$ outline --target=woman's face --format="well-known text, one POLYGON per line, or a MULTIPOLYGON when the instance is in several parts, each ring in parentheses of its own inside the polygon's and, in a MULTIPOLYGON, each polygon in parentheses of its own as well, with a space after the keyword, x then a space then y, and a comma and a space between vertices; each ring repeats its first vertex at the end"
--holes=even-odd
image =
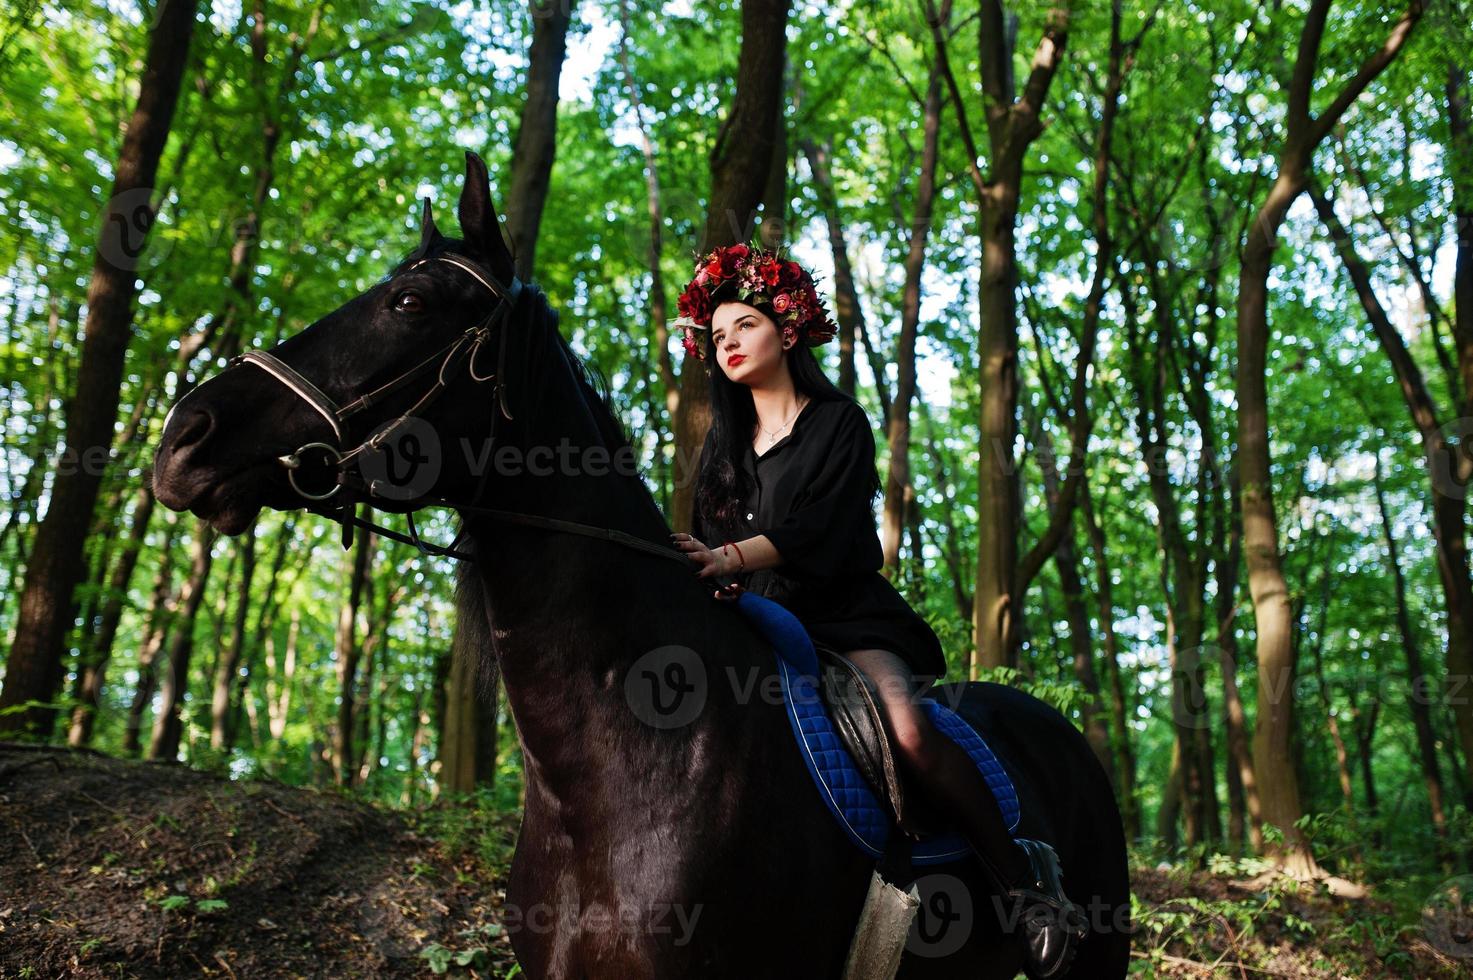
POLYGON ((712 315, 711 329, 718 362, 729 380, 752 386, 760 386, 783 367, 785 352, 780 334, 774 321, 760 310, 739 301, 727 301, 719 306, 712 315))

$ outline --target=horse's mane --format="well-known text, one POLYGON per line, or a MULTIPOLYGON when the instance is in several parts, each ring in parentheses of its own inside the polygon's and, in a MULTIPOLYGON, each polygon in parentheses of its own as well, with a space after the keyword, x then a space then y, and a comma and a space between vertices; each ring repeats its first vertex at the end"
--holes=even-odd
MULTIPOLYGON (((549 331, 572 374, 580 396, 589 410, 601 438, 612 454, 615 450, 633 448, 627 428, 613 406, 608 380, 598 367, 585 362, 576 352, 558 327, 559 312, 548 303, 545 294, 535 282, 524 282, 522 301, 530 305, 539 327, 549 331)), ((452 657, 470 657, 475 666, 477 700, 486 705, 494 705, 499 669, 495 654, 490 614, 485 593, 470 561, 461 561, 457 568, 456 609, 457 621, 453 643, 452 657)), ((640 496, 660 524, 669 526, 648 488, 639 480, 644 493, 640 496)), ((459 545, 463 551, 475 555, 475 540, 466 534, 459 545)))
MULTIPOLYGON (((601 436, 610 450, 631 447, 631 441, 626 428, 611 403, 611 393, 608 380, 597 366, 585 363, 573 349, 568 341, 556 327, 557 311, 547 306, 548 311, 553 319, 553 331, 573 373, 585 402, 593 415, 601 436)), ((540 289, 533 285, 540 299, 543 295, 540 289)))

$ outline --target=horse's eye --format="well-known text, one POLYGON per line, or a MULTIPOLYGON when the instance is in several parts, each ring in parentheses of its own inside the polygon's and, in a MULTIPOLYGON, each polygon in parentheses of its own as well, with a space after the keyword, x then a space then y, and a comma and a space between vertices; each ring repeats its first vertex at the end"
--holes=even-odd
POLYGON ((394 300, 394 309, 399 312, 406 313, 417 313, 422 311, 424 307, 423 299, 418 293, 411 291, 405 291, 394 300))

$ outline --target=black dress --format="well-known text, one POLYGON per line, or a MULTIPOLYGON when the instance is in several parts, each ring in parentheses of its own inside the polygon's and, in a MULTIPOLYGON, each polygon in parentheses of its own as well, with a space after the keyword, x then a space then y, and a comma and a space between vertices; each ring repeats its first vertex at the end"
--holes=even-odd
MULTIPOLYGON (((787 435, 758 456, 748 443, 743 463, 754 485, 734 541, 761 534, 767 536, 782 557, 782 565, 736 576, 745 588, 785 605, 805 626, 816 643, 841 652, 865 648, 888 649, 903 658, 918 677, 939 678, 947 671, 940 639, 880 572, 884 559, 867 486, 876 446, 868 416, 856 402, 845 400, 811 400, 795 418, 787 435)), ((703 525, 698 508, 692 523, 692 534, 709 548, 718 549, 725 537, 703 525)), ((714 433, 708 433, 699 464, 703 470, 714 447, 714 433)))

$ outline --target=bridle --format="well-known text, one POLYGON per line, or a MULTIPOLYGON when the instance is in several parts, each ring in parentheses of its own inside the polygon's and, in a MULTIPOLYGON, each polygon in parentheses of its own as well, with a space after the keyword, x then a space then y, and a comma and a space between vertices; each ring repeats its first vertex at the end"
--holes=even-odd
MULTIPOLYGON (((524 285, 516 275, 505 286, 470 260, 449 253, 415 260, 402 271, 407 272, 433 261, 446 262, 468 273, 497 299, 496 306, 483 320, 425 359, 379 387, 341 406, 304 375, 268 351, 250 350, 231 359, 226 369, 251 364, 268 373, 320 415, 331 426, 337 445, 313 440, 278 458, 294 491, 310 503, 306 507, 342 522, 344 548, 350 547, 353 525, 417 547, 422 553, 472 561, 477 556, 454 548, 426 544, 419 536, 412 509, 406 513, 410 532, 407 536, 358 517, 355 505, 347 504, 335 509, 325 506, 345 487, 360 491, 370 499, 384 496, 377 480, 364 481, 349 464, 364 452, 377 451, 389 436, 406 425, 416 414, 439 398, 455 380, 454 373, 462 364, 475 384, 493 383, 497 408, 492 415, 489 444, 494 453, 497 418, 514 419, 507 404, 504 372, 510 314, 521 297, 524 285), (349 420, 432 371, 435 379, 413 405, 392 422, 352 448, 343 450, 349 420), (299 484, 297 475, 308 453, 321 453, 336 477, 332 489, 317 493, 299 484), (491 374, 478 373, 475 360, 500 323, 496 368, 491 374)), ((488 478, 482 473, 472 503, 458 503, 440 498, 426 498, 419 506, 444 506, 485 517, 604 539, 691 565, 694 561, 668 544, 659 545, 619 530, 548 517, 478 506, 488 478)))
MULTIPOLYGON (((339 445, 316 441, 306 443, 291 453, 278 458, 294 491, 314 504, 328 501, 356 480, 348 464, 366 451, 377 451, 387 438, 442 395, 448 386, 450 372, 464 361, 470 378, 477 383, 495 383, 499 413, 511 419, 500 377, 503 373, 508 330, 501 330, 496 372, 485 376, 476 372, 476 356, 487 341, 493 328, 505 319, 520 297, 524 285, 514 276, 508 286, 503 287, 469 261, 451 254, 420 259, 405 268, 405 273, 432 261, 442 261, 464 270, 497 297, 498 304, 486 318, 413 367, 370 392, 341 407, 310 380, 271 353, 258 350, 248 351, 230 360, 228 367, 251 363, 273 376, 328 422, 339 445), (435 381, 414 404, 391 423, 351 449, 342 450, 348 420, 436 368, 438 362, 435 381), (338 475, 330 490, 319 493, 304 488, 297 482, 297 474, 308 451, 321 452, 338 475)), ((355 486, 372 497, 382 496, 376 480, 355 486)), ((492 440, 497 418, 493 413, 492 440)))

